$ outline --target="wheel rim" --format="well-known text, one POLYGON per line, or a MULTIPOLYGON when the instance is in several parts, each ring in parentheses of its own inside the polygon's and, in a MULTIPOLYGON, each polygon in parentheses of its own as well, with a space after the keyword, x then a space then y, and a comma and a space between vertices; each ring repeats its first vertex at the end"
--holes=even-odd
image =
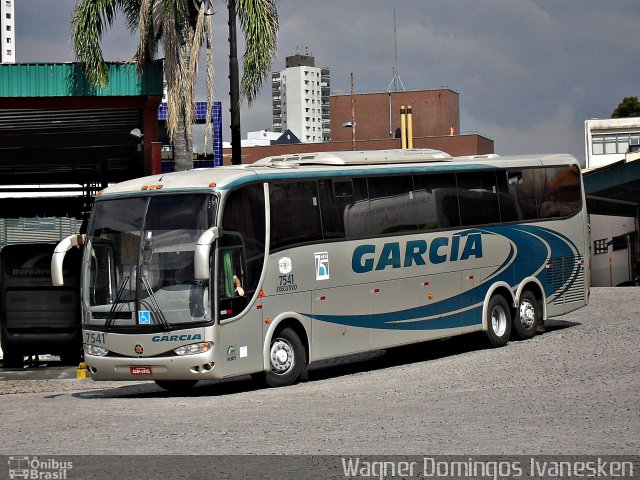
POLYGON ((507 326, 507 318, 505 310, 502 306, 497 306, 492 310, 491 319, 491 326, 494 333, 499 337, 503 336, 506 330, 507 326))
POLYGON ((533 327, 535 323, 535 307, 530 301, 525 299, 521 303, 519 312, 520 314, 520 321, 523 326, 528 329, 533 327))
POLYGON ((272 344, 270 353, 271 365, 271 372, 281 375, 287 373, 291 368, 293 366, 294 356, 293 348, 289 343, 282 339, 278 339, 272 344))

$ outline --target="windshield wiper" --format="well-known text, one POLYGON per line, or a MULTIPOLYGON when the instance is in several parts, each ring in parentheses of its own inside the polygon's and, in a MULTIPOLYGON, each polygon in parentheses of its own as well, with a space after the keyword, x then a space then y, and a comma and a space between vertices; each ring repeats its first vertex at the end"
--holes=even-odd
POLYGON ((112 324, 114 322, 116 309, 120 302, 121 298, 128 283, 130 279, 130 276, 125 277, 118 290, 115 299, 107 316, 105 324, 105 328, 108 333, 112 324))
POLYGON ((151 305, 161 325, 165 331, 169 331, 171 328, 171 326, 167 320, 159 306, 153 291, 146 276, 147 275, 141 275, 141 279, 146 291, 147 291, 148 295, 151 300, 151 305))

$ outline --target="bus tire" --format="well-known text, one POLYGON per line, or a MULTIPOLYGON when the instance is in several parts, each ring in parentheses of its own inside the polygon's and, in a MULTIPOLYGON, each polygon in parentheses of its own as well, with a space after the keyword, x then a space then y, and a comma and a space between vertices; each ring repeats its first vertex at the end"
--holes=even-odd
POLYGON ((270 369, 266 373, 265 380, 268 386, 273 387, 277 387, 290 385, 296 382, 301 376, 306 366, 306 356, 304 347, 298 336, 292 328, 285 328, 274 335, 271 342, 269 355, 270 363, 270 369))
POLYGON ((486 333, 489 343, 494 347, 501 347, 507 344, 511 331, 511 311, 507 302, 502 295, 498 294, 490 298, 487 310, 487 321, 488 329, 486 333))
POLYGON ((6 349, 3 352, 3 364, 4 368, 22 368, 24 365, 24 356, 20 353, 12 350, 6 349))
POLYGON ((157 385, 165 390, 175 393, 182 393, 186 392, 196 385, 199 380, 155 380, 156 385, 157 385))
POLYGON ((542 311, 540 303, 531 291, 527 290, 521 294, 518 307, 512 323, 514 336, 519 339, 524 340, 532 338, 536 333, 537 324, 541 321, 542 315, 542 311))

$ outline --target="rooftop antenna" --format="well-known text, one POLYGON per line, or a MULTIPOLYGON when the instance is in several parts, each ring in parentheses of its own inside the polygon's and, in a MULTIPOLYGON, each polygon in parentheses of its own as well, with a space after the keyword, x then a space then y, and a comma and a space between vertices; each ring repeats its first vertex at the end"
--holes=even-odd
POLYGON ((393 12, 394 36, 394 65, 392 70, 393 74, 391 81, 387 89, 387 93, 391 93, 391 88, 393 84, 393 91, 398 91, 398 85, 402 88, 402 92, 406 90, 400 77, 397 64, 398 63, 397 50, 397 40, 396 17, 396 13, 395 8, 393 12))
POLYGON ((394 132, 393 133, 392 114, 392 102, 391 98, 392 90, 392 84, 393 86, 393 91, 398 92, 398 84, 402 89, 402 91, 406 91, 402 81, 399 74, 397 64, 397 40, 396 17, 396 12, 394 8, 393 12, 394 36, 394 58, 393 75, 387 89, 389 109, 388 108, 389 131, 389 136, 393 138, 394 132))

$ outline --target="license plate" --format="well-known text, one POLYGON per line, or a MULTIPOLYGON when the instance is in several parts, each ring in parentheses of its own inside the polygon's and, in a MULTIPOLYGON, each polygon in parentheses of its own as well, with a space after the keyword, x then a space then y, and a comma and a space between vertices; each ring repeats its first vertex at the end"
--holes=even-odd
POLYGON ((131 365, 130 370, 131 375, 135 376, 144 375, 151 375, 152 373, 152 368, 148 366, 132 366, 131 365))

